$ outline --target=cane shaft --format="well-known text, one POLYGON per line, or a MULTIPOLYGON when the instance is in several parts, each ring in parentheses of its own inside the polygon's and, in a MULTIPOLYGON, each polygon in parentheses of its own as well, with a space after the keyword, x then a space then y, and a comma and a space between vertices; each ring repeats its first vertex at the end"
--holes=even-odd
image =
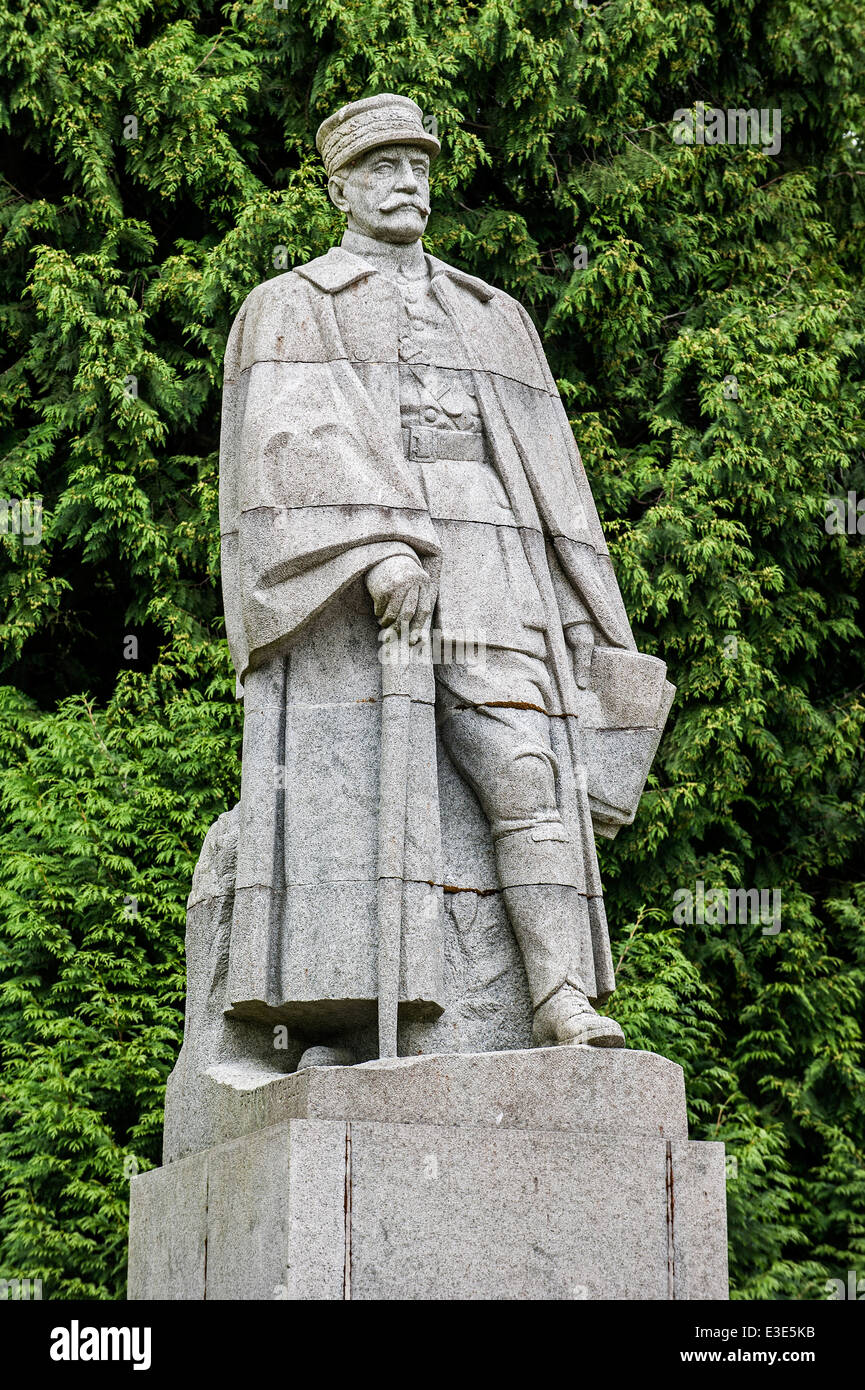
POLYGON ((378 1005, 379 1055, 383 1058, 397 1056, 397 1032, 399 999, 407 793, 409 762, 411 699, 406 692, 405 671, 398 665, 385 664, 382 669, 382 703, 379 800, 379 829, 377 898, 379 941, 378 946, 378 1005))

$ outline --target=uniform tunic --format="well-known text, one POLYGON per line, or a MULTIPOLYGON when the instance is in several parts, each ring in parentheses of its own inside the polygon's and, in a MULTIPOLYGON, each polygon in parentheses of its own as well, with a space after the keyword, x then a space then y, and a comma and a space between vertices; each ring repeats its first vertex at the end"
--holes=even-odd
POLYGON ((460 349, 447 316, 431 291, 427 273, 415 278, 395 274, 403 306, 398 339, 401 423, 405 453, 418 469, 442 553, 435 623, 445 658, 436 665, 437 704, 442 733, 453 761, 478 795, 488 817, 494 840, 511 831, 547 826, 562 834, 547 714, 550 686, 546 665, 545 610, 524 551, 517 520, 506 491, 492 463, 470 371, 428 365, 432 362, 460 361, 460 349), (475 652, 471 660, 454 660, 452 653, 475 652))
POLYGON ((430 360, 459 360, 460 350, 447 316, 431 292, 428 273, 419 278, 396 277, 403 305, 399 337, 401 422, 406 453, 419 470, 443 556, 435 623, 444 642, 478 640, 486 647, 518 651, 542 658, 546 653, 544 608, 527 562, 513 509, 490 459, 470 372, 427 365, 430 360))

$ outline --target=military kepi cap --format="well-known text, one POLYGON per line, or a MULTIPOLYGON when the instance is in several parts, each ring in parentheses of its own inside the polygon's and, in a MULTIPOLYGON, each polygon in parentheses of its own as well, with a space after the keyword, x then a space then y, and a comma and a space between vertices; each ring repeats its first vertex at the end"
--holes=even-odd
POLYGON ((354 159, 374 148, 391 144, 413 144, 426 150, 432 160, 440 151, 440 142, 423 127, 423 111, 413 100, 399 95, 384 93, 346 104, 322 122, 317 132, 316 143, 329 177, 354 159))

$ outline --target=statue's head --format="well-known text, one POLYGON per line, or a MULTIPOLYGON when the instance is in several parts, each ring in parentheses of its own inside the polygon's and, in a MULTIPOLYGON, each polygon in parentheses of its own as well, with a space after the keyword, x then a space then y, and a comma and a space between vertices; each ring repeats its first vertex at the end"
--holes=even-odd
POLYGON ((390 94, 383 94, 346 105, 321 124, 315 139, 329 177, 328 190, 333 203, 346 214, 349 229, 382 241, 408 245, 423 235, 429 215, 429 164, 441 148, 437 139, 424 129, 421 109, 410 99, 390 94))

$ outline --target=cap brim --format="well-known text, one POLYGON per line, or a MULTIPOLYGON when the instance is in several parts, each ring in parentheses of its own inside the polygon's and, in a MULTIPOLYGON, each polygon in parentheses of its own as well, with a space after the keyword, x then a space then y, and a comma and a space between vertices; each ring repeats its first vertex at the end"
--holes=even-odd
POLYGON ((330 171, 334 174, 373 149, 386 147, 392 145, 411 145, 422 149, 428 153, 431 161, 440 153, 441 147, 440 142, 426 131, 420 133, 413 131, 402 134, 396 133, 383 136, 379 134, 371 134, 368 141, 362 141, 343 160, 330 171))

